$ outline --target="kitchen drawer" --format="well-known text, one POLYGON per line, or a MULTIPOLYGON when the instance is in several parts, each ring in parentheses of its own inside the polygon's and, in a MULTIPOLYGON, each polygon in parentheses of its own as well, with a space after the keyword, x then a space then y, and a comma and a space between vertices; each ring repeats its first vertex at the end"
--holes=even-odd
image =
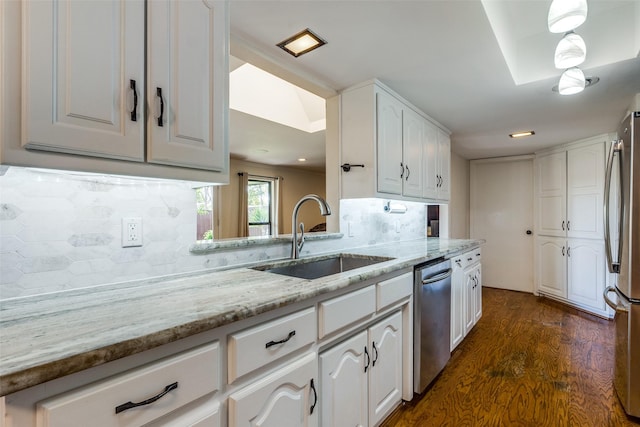
POLYGON ((113 377, 37 403, 37 427, 133 427, 148 423, 180 407, 220 388, 220 354, 219 343, 215 342, 113 377), (131 402, 140 403, 149 400, 153 402, 116 413, 118 407, 131 402), (156 400, 151 399, 160 395, 172 385, 177 383, 177 388, 172 389, 156 400))
POLYGON ((377 291, 377 309, 379 310, 413 294, 413 273, 407 273, 397 277, 381 282, 376 285, 377 291))
POLYGON ((277 319, 261 325, 230 335, 228 340, 229 356, 229 383, 246 374, 258 368, 283 357, 316 341, 316 315, 315 308, 313 307, 277 319))
POLYGON ((320 303, 319 308, 319 337, 321 338, 338 330, 352 323, 370 316, 376 311, 376 289, 375 284, 367 287, 336 298, 331 299, 320 303))
POLYGON ((476 263, 481 262, 481 251, 479 247, 471 251, 466 252, 463 254, 452 258, 452 265, 459 268, 464 269, 471 265, 476 263))
POLYGON ((474 263, 481 262, 481 248, 479 247, 471 251, 473 260, 474 263))

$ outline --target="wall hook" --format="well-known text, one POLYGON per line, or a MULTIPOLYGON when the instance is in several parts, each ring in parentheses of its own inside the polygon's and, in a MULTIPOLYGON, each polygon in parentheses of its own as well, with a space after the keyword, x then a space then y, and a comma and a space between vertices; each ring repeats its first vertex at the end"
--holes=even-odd
POLYGON ((364 164, 354 164, 344 163, 346 164, 342 164, 341 167, 344 172, 348 172, 350 171, 352 167, 360 167, 364 168, 364 164))

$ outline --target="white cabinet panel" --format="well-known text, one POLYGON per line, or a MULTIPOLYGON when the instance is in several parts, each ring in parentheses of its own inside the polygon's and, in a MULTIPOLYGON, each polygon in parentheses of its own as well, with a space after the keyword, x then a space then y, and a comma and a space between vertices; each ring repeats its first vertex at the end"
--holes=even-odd
POLYGON ((370 358, 368 351, 365 357, 365 349, 367 345, 367 331, 363 331, 346 341, 324 352, 320 356, 321 384, 322 393, 321 406, 321 425, 328 426, 368 426, 368 384, 367 375, 368 367, 366 358, 370 358))
POLYGON ((566 298, 567 294, 566 277, 566 242, 564 238, 540 237, 537 238, 537 265, 538 269, 537 276, 539 290, 549 294, 561 297, 566 298))
POLYGON ((423 179, 422 175, 423 165, 422 163, 425 125, 426 120, 412 109, 406 108, 403 111, 403 144, 402 149, 404 170, 403 171, 403 182, 402 191, 403 195, 413 197, 423 198, 423 179))
POLYGON ((606 277, 605 274, 605 266, 604 243, 600 241, 581 240, 576 239, 572 240, 568 250, 568 298, 573 301, 593 307, 601 310, 605 310, 605 304, 602 296, 605 286, 606 277))
POLYGON ((233 382, 239 377, 313 343, 316 339, 316 331, 317 317, 315 309, 312 307, 252 328, 230 335, 228 340, 229 356, 229 383, 233 382))
POLYGON ((221 171, 226 168, 227 156, 225 125, 227 98, 228 62, 226 58, 226 22, 227 18, 226 3, 218 1, 153 1, 148 3, 148 93, 152 110, 149 116, 149 142, 148 150, 149 162, 221 171), (161 100, 164 105, 164 110, 160 121, 161 100))
POLYGON ((317 378, 317 353, 312 353, 253 383, 229 397, 229 427, 312 427, 317 425, 318 411, 318 390, 315 385, 317 378))
POLYGON ((372 285, 360 290, 335 298, 320 303, 319 308, 319 339, 357 321, 373 315, 376 305, 376 288, 372 285))
POLYGON ((98 383, 77 389, 41 402, 37 406, 37 427, 63 427, 78 426, 107 427, 139 426, 154 420, 202 396, 220 389, 220 345, 216 342, 152 364, 98 383), (148 404, 127 409, 127 403, 144 401, 158 395, 163 391, 167 391, 160 398, 148 404))
POLYGON ((379 192, 402 195, 403 177, 403 165, 402 140, 403 136, 402 111, 403 107, 401 102, 389 94, 383 91, 378 91, 376 95, 377 133, 377 189, 379 192))
POLYGON ((567 209, 568 213, 567 222, 567 237, 603 239, 603 219, 604 175, 605 163, 603 142, 584 147, 576 148, 568 151, 567 184, 567 209))
POLYGON ((368 329, 333 347, 321 354, 322 426, 371 426, 378 425, 400 402, 402 398, 403 364, 403 344, 402 313, 398 311, 392 315, 376 323, 368 329))
POLYGON ((85 2, 64 0, 55 2, 45 1, 23 1, 24 31, 23 45, 24 65, 22 88, 23 94, 23 146, 45 150, 94 156, 140 161, 144 161, 144 2, 124 1, 85 2), (132 121, 130 112, 133 108, 133 89, 129 88, 132 80, 136 82, 137 102, 137 114, 132 121))
POLYGON ((376 285, 377 289, 376 296, 377 294, 377 309, 379 310, 385 307, 410 296, 413 294, 413 273, 408 273, 380 282, 376 285))
POLYGON ((562 152, 543 156, 536 157, 538 204, 538 234, 550 236, 565 236, 566 222, 566 153, 562 152))
POLYGON ((439 180, 438 199, 448 201, 450 197, 450 137, 440 129, 438 129, 438 165, 439 169, 438 176, 439 180))
POLYGON ((386 417, 397 405, 401 401, 402 389, 402 319, 400 311, 373 326, 369 330, 369 337, 372 359, 369 377, 369 425, 376 425, 386 417))

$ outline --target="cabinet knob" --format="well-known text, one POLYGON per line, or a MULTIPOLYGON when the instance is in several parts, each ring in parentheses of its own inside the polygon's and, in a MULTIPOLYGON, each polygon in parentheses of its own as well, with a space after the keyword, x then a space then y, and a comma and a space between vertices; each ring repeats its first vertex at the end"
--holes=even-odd
POLYGON ((533 234, 532 233, 532 230, 526 230, 526 234, 529 235, 533 234))

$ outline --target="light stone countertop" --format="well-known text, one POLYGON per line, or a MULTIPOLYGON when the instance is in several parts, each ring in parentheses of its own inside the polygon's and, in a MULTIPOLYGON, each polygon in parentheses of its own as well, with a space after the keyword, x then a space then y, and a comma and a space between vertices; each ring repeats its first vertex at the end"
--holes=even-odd
POLYGON ((449 257, 481 245, 483 240, 444 240, 429 238, 347 250, 343 252, 374 256, 391 257, 395 259, 314 280, 301 279, 240 267, 188 276, 159 278, 0 301, 0 397, 32 386, 228 324, 352 285, 368 279, 444 256, 449 257))

